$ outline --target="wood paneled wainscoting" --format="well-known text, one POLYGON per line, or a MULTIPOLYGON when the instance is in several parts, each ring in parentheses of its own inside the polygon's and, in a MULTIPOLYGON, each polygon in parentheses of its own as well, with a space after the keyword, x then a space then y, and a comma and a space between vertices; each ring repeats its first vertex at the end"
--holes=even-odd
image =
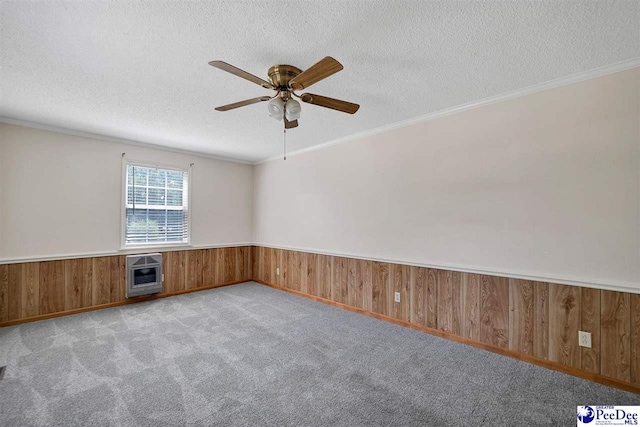
POLYGON ((640 394, 640 295, 574 286, 428 268, 263 247, 254 247, 252 256, 254 279, 262 283, 355 311, 584 378, 640 394), (592 348, 579 347, 578 330, 592 333, 592 348), (400 292, 400 303, 394 302, 394 292, 400 292))
POLYGON ((252 251, 249 246, 206 249, 198 249, 163 252, 164 291, 154 296, 126 299, 126 255, 121 255, 9 264, 0 265, 0 327, 18 323, 113 306, 248 281, 252 277, 250 256, 252 251))

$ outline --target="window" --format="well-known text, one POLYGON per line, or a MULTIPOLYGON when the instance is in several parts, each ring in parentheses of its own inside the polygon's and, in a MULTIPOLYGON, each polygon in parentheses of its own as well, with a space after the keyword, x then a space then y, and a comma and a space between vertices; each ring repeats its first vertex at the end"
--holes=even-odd
POLYGON ((137 164, 126 162, 126 167, 124 221, 124 247, 148 245, 176 245, 189 243, 189 193, 188 189, 189 171, 184 169, 159 167, 141 164, 137 164))

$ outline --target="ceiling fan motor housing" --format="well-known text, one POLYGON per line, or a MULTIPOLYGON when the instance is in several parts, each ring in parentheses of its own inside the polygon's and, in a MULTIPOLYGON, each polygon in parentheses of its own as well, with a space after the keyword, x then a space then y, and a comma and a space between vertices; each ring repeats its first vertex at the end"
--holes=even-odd
POLYGON ((296 67, 289 65, 276 65, 269 68, 268 72, 268 76, 273 85, 279 90, 289 90, 288 85, 290 80, 302 73, 302 70, 296 67))

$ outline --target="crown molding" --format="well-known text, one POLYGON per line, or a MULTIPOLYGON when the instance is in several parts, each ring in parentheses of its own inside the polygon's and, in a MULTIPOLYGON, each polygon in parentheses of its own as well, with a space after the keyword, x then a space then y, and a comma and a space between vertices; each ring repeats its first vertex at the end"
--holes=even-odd
MULTIPOLYGON (((322 149, 332 146, 424 122, 469 110, 536 93, 619 72, 640 66, 640 57, 628 60, 556 79, 498 95, 448 108, 409 119, 397 122, 322 143, 314 146, 292 151, 287 153, 288 157, 322 149)), ((280 154, 257 161, 247 161, 229 157, 217 156, 195 151, 174 148, 167 146, 126 139, 100 134, 59 127, 0 115, 0 123, 4 123, 59 133, 136 146, 146 148, 243 164, 257 165, 282 159, 280 154)))
MULTIPOLYGON (((640 57, 628 60, 556 79, 509 92, 441 110, 423 115, 354 134, 302 149, 287 152, 287 157, 293 156, 326 148, 359 139, 424 122, 489 105, 540 92, 619 72, 640 66, 640 57)), ((252 163, 257 165, 282 159, 282 154, 252 163)))
POLYGON ((0 123, 14 125, 53 132, 75 136, 89 138, 103 141, 119 143, 150 149, 169 152, 186 155, 201 157, 223 161, 250 165, 254 165, 254 162, 219 156, 188 150, 180 149, 162 145, 126 139, 100 134, 76 130, 60 127, 3 116, 0 116, 0 123))

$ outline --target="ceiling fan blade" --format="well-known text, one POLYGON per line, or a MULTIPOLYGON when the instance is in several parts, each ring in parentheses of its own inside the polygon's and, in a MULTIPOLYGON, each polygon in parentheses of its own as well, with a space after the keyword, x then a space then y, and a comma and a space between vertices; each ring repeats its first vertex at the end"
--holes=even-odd
POLYGON ((351 114, 357 112, 360 106, 357 104, 344 101, 323 96, 307 93, 301 95, 300 99, 304 102, 324 107, 351 114))
POLYGON ((282 119, 284 119, 285 129, 289 129, 294 128, 298 126, 298 121, 296 120, 291 121, 287 120, 286 116, 282 119))
POLYGON ((299 90, 304 89, 319 81, 324 79, 342 70, 343 66, 338 61, 331 57, 327 56, 294 78, 288 83, 293 90, 299 90))
POLYGON ((241 101, 226 105, 215 108, 215 110, 220 111, 226 111, 240 107, 256 103, 263 101, 267 101, 272 98, 268 96, 261 96, 263 97, 258 97, 241 101))
POLYGON ((209 64, 214 67, 230 73, 262 86, 262 87, 270 89, 274 89, 274 86, 270 83, 256 76, 222 61, 216 60, 214 61, 210 61, 209 64))

